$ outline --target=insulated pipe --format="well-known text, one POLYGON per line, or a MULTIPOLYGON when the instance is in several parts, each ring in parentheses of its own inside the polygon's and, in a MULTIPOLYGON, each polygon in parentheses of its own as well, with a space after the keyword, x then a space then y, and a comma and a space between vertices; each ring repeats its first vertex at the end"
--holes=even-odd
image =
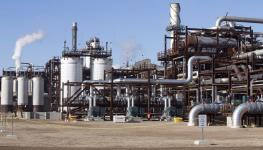
POLYGON ((161 85, 160 88, 160 97, 163 97, 163 91, 164 93, 163 85, 161 85))
POLYGON ((163 98, 164 102, 164 108, 165 110, 168 106, 167 105, 167 97, 165 97, 163 98))
POLYGON ((167 98, 168 102, 168 107, 171 107, 171 97, 170 96, 167 98))
POLYGON ((93 88, 94 87, 90 86, 90 96, 93 97, 93 88))
POLYGON ((127 103, 127 107, 128 109, 131 105, 130 104, 130 97, 126 97, 127 103))
POLYGON ((188 61, 188 74, 187 78, 182 80, 166 79, 158 79, 154 82, 157 84, 169 84, 167 85, 171 84, 169 85, 176 84, 174 85, 186 84, 190 83, 192 81, 193 71, 193 62, 199 60, 211 60, 211 57, 207 56, 192 56, 188 61))
POLYGON ((219 17, 216 21, 215 27, 216 25, 216 27, 220 27, 223 21, 239 22, 254 23, 256 23, 263 24, 263 19, 253 18, 240 17, 232 16, 221 16, 223 17, 219 17))
POLYGON ((134 107, 134 104, 135 98, 136 97, 132 96, 131 101, 131 107, 134 107))
POLYGON ((242 59, 249 57, 253 54, 255 54, 257 56, 263 55, 263 49, 258 49, 260 50, 257 50, 245 53, 240 54, 234 57, 242 59))
POLYGON ((96 107, 96 102, 97 96, 95 94, 93 97, 93 107, 96 107))
POLYGON ((89 104, 89 109, 91 109, 93 105, 92 104, 92 97, 89 96, 88 98, 89 104))
POLYGON ((234 111, 232 117, 232 128, 241 128, 242 126, 242 118, 245 113, 252 114, 263 114, 263 103, 261 102, 257 102, 253 103, 244 103, 238 106, 234 111))
POLYGON ((193 126, 197 125, 197 116, 201 113, 203 113, 208 114, 206 113, 214 114, 218 113, 220 110, 220 104, 201 104, 194 106, 189 113, 189 119, 188 126, 193 126))
POLYGON ((119 84, 117 87, 117 97, 120 97, 121 95, 121 86, 119 84))

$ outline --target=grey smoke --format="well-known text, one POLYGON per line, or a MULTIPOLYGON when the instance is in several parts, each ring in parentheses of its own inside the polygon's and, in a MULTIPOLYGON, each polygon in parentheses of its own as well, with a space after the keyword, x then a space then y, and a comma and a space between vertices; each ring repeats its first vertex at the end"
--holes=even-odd
POLYGON ((122 57, 124 65, 125 64, 128 62, 131 62, 135 60, 135 58, 138 54, 141 49, 141 46, 135 41, 137 40, 132 39, 128 39, 130 40, 127 40, 123 42, 122 41, 121 48, 123 57, 122 57))
POLYGON ((35 32, 31 34, 28 34, 20 38, 16 41, 16 43, 13 56, 12 55, 12 59, 16 60, 15 61, 16 71, 19 71, 21 64, 21 57, 22 51, 25 46, 30 44, 43 38, 44 37, 44 33, 40 31, 39 32, 35 32))

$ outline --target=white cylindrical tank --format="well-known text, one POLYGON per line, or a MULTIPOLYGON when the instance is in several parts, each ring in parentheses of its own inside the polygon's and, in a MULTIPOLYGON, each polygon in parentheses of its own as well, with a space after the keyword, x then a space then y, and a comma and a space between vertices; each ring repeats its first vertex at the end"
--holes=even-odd
POLYGON ((17 79, 18 85, 17 100, 17 104, 19 108, 20 106, 23 107, 26 105, 28 105, 28 78, 24 76, 19 76, 17 79))
POLYGON ((3 76, 1 80, 1 89, 2 87, 1 94, 1 111, 4 112, 12 111, 13 103, 13 78, 9 76, 3 76))
POLYGON ((39 76, 35 76, 35 78, 34 76, 32 80, 33 82, 33 110, 34 112, 43 111, 40 109, 43 109, 44 101, 44 80, 43 78, 39 76))
MULTIPOLYGON (((104 71, 109 71, 111 69, 112 65, 112 59, 108 58, 95 58, 93 61, 92 70, 91 79, 94 80, 104 80, 104 71)), ((110 78, 106 76, 106 79, 110 78)))
POLYGON ((83 63, 81 58, 77 57, 63 57, 61 60, 61 88, 63 91, 61 90, 61 99, 60 103, 62 106, 62 98, 67 98, 67 96, 71 96, 81 87, 79 86, 71 86, 69 90, 70 93, 67 93, 68 90, 67 86, 64 86, 63 88, 63 83, 72 82, 82 82, 82 65, 83 63))

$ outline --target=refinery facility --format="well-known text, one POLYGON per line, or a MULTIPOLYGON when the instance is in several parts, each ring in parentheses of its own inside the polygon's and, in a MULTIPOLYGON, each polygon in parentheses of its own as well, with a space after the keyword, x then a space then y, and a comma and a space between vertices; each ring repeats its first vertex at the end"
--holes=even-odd
POLYGON ((240 128, 246 126, 262 126, 263 103, 263 65, 263 33, 255 31, 249 25, 253 23, 262 24, 263 19, 229 16, 217 17, 214 27, 198 28, 181 24, 180 13, 181 9, 179 3, 170 3, 170 23, 166 29, 171 35, 165 35, 163 49, 156 56, 161 65, 152 63, 150 59, 139 60, 133 64, 118 68, 113 68, 112 50, 107 42, 103 46, 99 37, 92 37, 86 43, 86 47, 77 47, 78 34, 78 27, 82 28, 75 21, 72 25, 72 45, 68 46, 64 41, 64 47, 61 51, 61 56, 53 57, 42 66, 36 66, 30 63, 23 63, 18 60, 18 64, 14 67, 3 68, 1 80, 1 112, 14 112, 18 118, 36 119, 36 113, 48 119, 66 120, 74 117, 81 121, 107 121, 111 120, 128 122, 152 120, 169 121, 180 118, 187 122, 189 126, 197 126, 198 114, 207 114, 209 126, 221 124, 234 128, 240 128))
MULTIPOLYGON (((199 7, 185 7, 184 3, 190 5, 198 2, 169 2, 165 7, 168 24, 163 24, 161 31, 166 31, 164 36, 158 30, 156 35, 160 34, 161 43, 160 48, 156 48, 157 43, 149 32, 142 33, 144 27, 150 30, 156 28, 151 28, 152 23, 150 18, 144 20, 150 24, 145 25, 139 21, 141 17, 148 16, 139 12, 138 2, 130 1, 108 1, 103 5, 94 1, 78 1, 72 8, 71 3, 64 1, 62 5, 57 3, 53 6, 48 6, 49 2, 23 11, 27 11, 32 15, 36 8, 40 9, 36 16, 37 23, 43 19, 40 12, 51 18, 47 25, 33 24, 53 33, 47 38, 53 42, 42 43, 42 50, 49 49, 44 56, 39 50, 34 54, 31 50, 29 59, 22 58, 22 51, 26 46, 36 42, 40 42, 46 34, 42 30, 17 38, 12 58, 5 59, 0 64, 4 66, 0 73, 0 149, 42 150, 95 149, 111 149, 115 150, 124 149, 173 149, 220 150, 224 149, 239 150, 262 150, 263 102, 263 32, 253 26, 263 24, 263 17, 254 16, 230 15, 214 16, 213 26, 203 27, 197 27, 200 20, 209 20, 199 15, 191 20, 197 24, 184 24, 186 10, 196 11, 201 10, 209 14, 214 7, 207 6, 207 11, 202 4, 212 5, 211 1, 201 2, 199 7), (124 47, 120 50, 111 43, 118 42, 126 37, 126 32, 135 32, 130 26, 140 30, 133 34, 144 38, 137 40, 157 49, 154 53, 155 59, 145 54, 153 53, 154 49, 148 53, 147 48, 133 45, 127 52, 124 47), (120 26, 115 26, 121 34, 115 34, 116 29, 111 30, 112 26, 104 29, 108 24, 98 23, 96 19, 110 23, 116 21, 120 26), (116 58, 116 53, 124 53, 130 55, 137 52, 140 58, 116 58), (102 19, 98 14, 105 15, 105 6, 115 13, 109 15, 102 19), (133 7, 127 6, 107 6, 120 3, 130 4, 137 3, 133 7), (95 36, 83 34, 82 28, 87 28, 86 32, 95 32, 95 36), (38 59, 44 59, 44 64, 32 64, 38 59), (114 7, 119 7, 117 13, 124 12, 119 16, 110 16, 116 13, 114 7), (52 48, 61 46, 56 57, 52 48), (88 24, 83 23, 78 17, 83 15, 88 24), (106 29, 113 41, 107 41, 106 29), (94 5, 85 6, 85 14, 81 5, 89 3, 94 5), (71 23, 71 17, 78 14, 75 22, 71 23), (95 16, 91 20, 86 11, 95 16), (121 66, 117 59, 125 59, 121 66), (130 18, 129 14, 135 15, 137 20, 130 18), (70 14, 63 10, 68 10, 67 6, 71 8, 70 14), (135 24, 130 25, 125 19, 130 20, 135 24), (139 49, 145 49, 144 54, 140 54, 139 49), (95 31, 93 24, 97 27, 100 32, 95 31), (72 41, 66 42, 67 36, 72 41), (137 28, 136 23, 143 25, 137 28), (9 64, 8 59, 15 64, 9 64), (64 15, 67 20, 63 22, 64 15), (121 30, 120 25, 126 30, 121 30), (86 42, 85 36, 89 37, 86 42), (78 12, 73 12, 77 8, 78 12)), ((155 4, 148 7, 155 8, 157 13, 150 12, 150 16, 160 23, 157 7, 161 2, 151 2, 155 4)), ((0 40, 0 45, 10 45, 7 35, 6 39, 0 40)), ((25 28, 23 32, 32 27, 21 23, 18 30, 25 28)), ((220 14, 224 13, 221 8, 204 17, 213 16, 219 10, 220 14)), ((225 4, 220 1, 213 5, 225 8, 225 4)), ((12 39, 16 36, 20 36, 20 33, 12 33, 12 39)), ((241 11, 241 7, 228 6, 232 9, 237 8, 241 11)), ((22 21, 31 20, 29 15, 22 21)), ((7 12, 11 14, 18 11, 10 12, 9 7, 7 12)), ((236 2, 227 1, 236 6, 236 2)), ((140 4, 149 4, 140 1, 140 4)), ((141 11, 147 12, 144 7, 141 11)), ((9 49, 5 47, 0 49, 9 49)))

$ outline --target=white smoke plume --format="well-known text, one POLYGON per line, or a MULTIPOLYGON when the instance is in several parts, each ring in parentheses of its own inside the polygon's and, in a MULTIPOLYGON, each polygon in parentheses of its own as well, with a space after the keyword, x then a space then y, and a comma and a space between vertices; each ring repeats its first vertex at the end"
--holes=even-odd
POLYGON ((18 72, 20 68, 21 64, 21 57, 22 51, 25 46, 41 39, 44 37, 44 33, 40 31, 39 32, 35 32, 31 34, 28 34, 20 38, 16 41, 16 43, 13 56, 12 55, 12 59, 16 60, 15 61, 16 71, 18 72))
POLYGON ((126 64, 127 62, 130 63, 134 61, 135 61, 135 57, 137 56, 139 51, 141 50, 141 46, 135 41, 137 40, 131 39, 125 41, 121 44, 121 48, 123 53, 122 56, 123 54, 122 58, 123 64, 127 65, 126 64))

